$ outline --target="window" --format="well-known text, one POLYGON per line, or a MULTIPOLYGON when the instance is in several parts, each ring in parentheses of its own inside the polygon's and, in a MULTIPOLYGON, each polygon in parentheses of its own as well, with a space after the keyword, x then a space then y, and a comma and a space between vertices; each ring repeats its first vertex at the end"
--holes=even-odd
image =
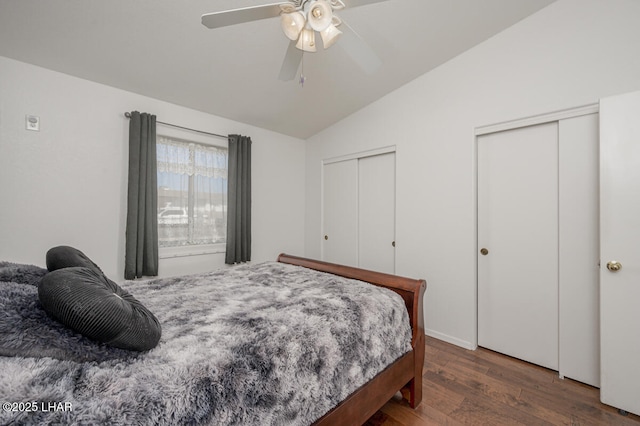
POLYGON ((227 149, 164 136, 157 136, 158 207, 158 230, 159 244, 160 248, 210 245, 210 244, 226 243, 227 194, 227 149))

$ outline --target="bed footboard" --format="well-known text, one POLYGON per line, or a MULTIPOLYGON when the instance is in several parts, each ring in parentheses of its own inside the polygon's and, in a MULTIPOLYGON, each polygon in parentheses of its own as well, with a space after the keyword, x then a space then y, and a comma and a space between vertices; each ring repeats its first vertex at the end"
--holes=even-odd
POLYGON ((301 266, 316 270, 366 282, 389 289, 399 294, 405 302, 412 330, 412 351, 404 355, 351 395, 344 401, 316 422, 315 425, 351 425, 362 424, 389 400, 399 389, 412 408, 418 407, 422 398, 422 373, 424 361, 425 346, 423 300, 426 284, 425 280, 412 279, 368 270, 283 254, 278 257, 278 262, 301 266))

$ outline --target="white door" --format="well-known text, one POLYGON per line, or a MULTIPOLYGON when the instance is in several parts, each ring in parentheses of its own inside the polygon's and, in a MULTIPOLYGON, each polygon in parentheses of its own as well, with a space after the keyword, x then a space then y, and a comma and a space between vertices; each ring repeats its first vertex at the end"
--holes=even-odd
POLYGON ((553 369, 558 370, 558 123, 550 123, 485 135, 478 138, 478 250, 484 249, 478 260, 478 341, 481 346, 553 369))
POLYGON ((323 244, 322 256, 325 261, 358 267, 358 174, 357 159, 324 164, 323 169, 323 244))
POLYGON ((601 401, 607 404, 640 415, 640 91, 628 94, 602 99, 600 103, 600 163, 601 267, 600 271, 601 357, 601 401), (620 269, 615 271, 617 265, 621 265, 620 269))
POLYGON ((360 158, 358 165, 359 179, 359 267, 391 274, 395 273, 395 153, 384 154, 360 158))

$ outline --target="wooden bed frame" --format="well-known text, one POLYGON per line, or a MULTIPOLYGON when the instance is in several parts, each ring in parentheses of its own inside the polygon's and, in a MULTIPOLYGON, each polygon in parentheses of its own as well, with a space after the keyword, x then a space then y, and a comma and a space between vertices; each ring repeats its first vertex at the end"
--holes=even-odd
POLYGON ((315 426, 341 425, 350 426, 363 424, 400 390, 413 409, 420 404, 422 397, 422 375, 425 347, 423 297, 426 287, 425 280, 412 279, 336 264, 283 254, 279 255, 278 262, 301 266, 316 270, 366 282, 393 290, 404 299, 412 329, 412 350, 397 360, 367 383, 353 393, 337 406, 315 422, 315 426))

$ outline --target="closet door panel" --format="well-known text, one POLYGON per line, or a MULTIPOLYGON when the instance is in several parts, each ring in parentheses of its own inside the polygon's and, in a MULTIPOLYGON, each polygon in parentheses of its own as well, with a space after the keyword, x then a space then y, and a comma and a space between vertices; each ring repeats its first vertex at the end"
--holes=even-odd
POLYGON ((487 249, 486 255, 478 253, 478 340, 480 345, 552 369, 558 370, 558 123, 549 123, 480 136, 478 142, 478 250, 487 249))
POLYGON ((559 322, 559 374, 598 387, 600 382, 599 307, 599 272, 598 268, 599 254, 599 162, 598 114, 592 114, 559 121, 559 322))
POLYGON ((323 227, 322 254, 325 261, 358 267, 358 159, 325 164, 323 168, 323 227))
POLYGON ((359 179, 359 239, 359 267, 391 274, 395 273, 395 153, 384 154, 361 158, 358 165, 359 179))

